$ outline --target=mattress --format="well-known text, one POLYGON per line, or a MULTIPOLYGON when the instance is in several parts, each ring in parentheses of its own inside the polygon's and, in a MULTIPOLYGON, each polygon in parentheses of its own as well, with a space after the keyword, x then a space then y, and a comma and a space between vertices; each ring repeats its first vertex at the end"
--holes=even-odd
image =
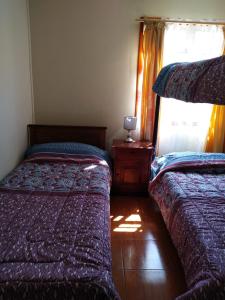
POLYGON ((158 204, 168 230, 179 255, 184 271, 188 290, 177 298, 177 300, 192 299, 225 299, 225 154, 220 155, 223 156, 210 160, 207 158, 204 160, 200 159, 194 160, 179 161, 173 160, 171 164, 166 165, 159 171, 157 176, 150 182, 149 189, 150 193, 158 204))
POLYGON ((0 183, 0 299, 119 299, 112 280, 111 265, 111 256, 109 228, 109 213, 110 207, 109 200, 110 182, 111 178, 108 163, 96 156, 53 153, 34 153, 26 159, 0 183))

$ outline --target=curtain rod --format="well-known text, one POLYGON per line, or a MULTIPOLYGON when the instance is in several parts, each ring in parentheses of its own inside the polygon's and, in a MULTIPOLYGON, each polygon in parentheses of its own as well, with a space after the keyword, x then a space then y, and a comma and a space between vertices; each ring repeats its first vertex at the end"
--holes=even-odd
POLYGON ((225 25, 225 21, 213 20, 212 21, 208 20, 194 20, 176 19, 163 18, 157 17, 142 17, 138 19, 136 19, 137 22, 150 23, 148 22, 160 21, 168 23, 178 23, 191 24, 195 24, 212 25, 225 25))

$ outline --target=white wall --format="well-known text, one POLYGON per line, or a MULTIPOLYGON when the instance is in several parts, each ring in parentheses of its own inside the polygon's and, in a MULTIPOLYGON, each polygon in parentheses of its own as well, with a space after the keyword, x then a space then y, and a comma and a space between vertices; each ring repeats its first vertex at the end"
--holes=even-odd
POLYGON ((189 18, 197 19, 210 18, 225 18, 225 0, 219 0, 105 0, 30 0, 31 30, 35 107, 35 114, 37 123, 88 125, 106 125, 108 129, 108 141, 125 133, 122 127, 123 116, 134 113, 137 53, 139 24, 134 20, 142 15, 189 18))
POLYGON ((27 4, 26 0, 0 0, 0 178, 7 174, 20 160, 26 145, 27 137, 26 124, 32 121, 31 83, 29 59, 29 45, 27 4))

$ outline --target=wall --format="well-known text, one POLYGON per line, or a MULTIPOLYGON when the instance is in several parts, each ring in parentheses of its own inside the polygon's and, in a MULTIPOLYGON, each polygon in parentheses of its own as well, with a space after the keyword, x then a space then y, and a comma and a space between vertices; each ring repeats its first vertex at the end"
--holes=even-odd
POLYGON ((7 174, 20 160, 26 145, 27 138, 26 125, 32 121, 31 82, 30 73, 29 50, 29 38, 27 4, 26 0, 0 0, 0 86, 0 178, 7 174))
POLYGON ((31 32, 35 104, 35 115, 38 123, 88 125, 108 125, 108 143, 114 138, 125 134, 122 128, 123 116, 134 113, 137 49, 139 24, 134 20, 143 15, 189 18, 197 19, 210 18, 225 18, 225 0, 156 0, 84 0, 80 1, 68 0, 30 0, 31 32))

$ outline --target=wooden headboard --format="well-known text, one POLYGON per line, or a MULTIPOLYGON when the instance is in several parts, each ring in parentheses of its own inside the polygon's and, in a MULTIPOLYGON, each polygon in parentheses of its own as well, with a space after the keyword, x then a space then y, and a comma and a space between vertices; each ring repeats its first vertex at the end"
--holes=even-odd
POLYGON ((105 149, 106 127, 79 126, 49 125, 44 125, 28 124, 28 141, 29 145, 54 142, 77 142, 89 144, 96 146, 102 149, 105 149))

